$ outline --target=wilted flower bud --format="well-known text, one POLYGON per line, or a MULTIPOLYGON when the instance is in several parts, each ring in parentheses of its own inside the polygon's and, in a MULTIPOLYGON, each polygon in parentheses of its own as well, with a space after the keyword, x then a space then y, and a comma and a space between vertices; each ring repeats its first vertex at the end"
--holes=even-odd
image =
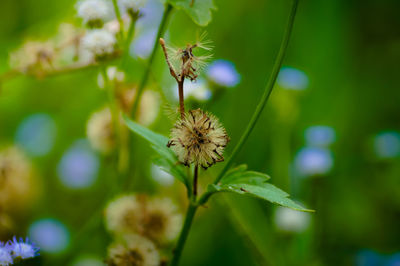
POLYGON ((109 19, 111 13, 110 10, 110 6, 106 1, 102 0, 84 0, 80 2, 79 2, 77 7, 78 15, 78 16, 82 18, 85 24, 92 28, 101 28, 106 20, 109 19))
POLYGON ((201 110, 197 109, 186 112, 183 118, 178 120, 171 131, 171 139, 166 146, 171 147, 178 157, 179 161, 188 166, 192 163, 202 166, 205 169, 216 163, 224 160, 223 156, 223 152, 229 140, 229 138, 225 130, 216 117, 201 110))

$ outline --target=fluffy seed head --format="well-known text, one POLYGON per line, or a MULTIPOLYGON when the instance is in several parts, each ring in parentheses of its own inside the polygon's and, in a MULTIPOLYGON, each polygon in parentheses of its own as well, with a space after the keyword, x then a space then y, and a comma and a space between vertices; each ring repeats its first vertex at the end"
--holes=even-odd
POLYGON ((94 55, 95 59, 100 60, 105 57, 112 55, 115 49, 116 39, 114 35, 108 31, 103 29, 96 29, 89 32, 83 37, 82 42, 83 46, 94 55))
POLYGON ((170 69, 171 75, 178 81, 187 78, 192 81, 196 80, 199 75, 200 71, 206 66, 206 62, 213 56, 210 54, 199 56, 194 55, 194 49, 200 48, 208 52, 212 50, 210 41, 204 41, 205 35, 204 33, 195 44, 187 44, 185 48, 176 48, 170 47, 165 45, 165 41, 162 39, 160 39, 160 43, 163 49, 166 60, 168 65, 170 69))
POLYGON ((109 108, 105 108, 92 114, 88 121, 87 126, 87 135, 91 145, 93 148, 105 154, 107 154, 111 152, 115 146, 115 136, 113 126, 111 113, 109 108))
POLYGON ((149 240, 145 238, 138 235, 128 234, 118 241, 110 245, 108 249, 108 255, 107 264, 110 266, 156 266, 160 265, 160 257, 158 251, 153 243, 149 240))
POLYGON ((143 218, 143 231, 146 236, 156 242, 167 242, 172 240, 176 238, 180 231, 182 223, 182 216, 179 212, 177 206, 173 203, 171 199, 167 198, 155 198, 147 203, 145 207, 145 212, 143 218))
POLYGON ((216 117, 201 110, 197 109, 186 112, 183 118, 177 121, 171 131, 171 138, 167 145, 169 147, 175 152, 179 159, 184 165, 188 166, 192 163, 202 166, 205 169, 211 166, 217 162, 223 161, 223 152, 229 140, 229 138, 225 130, 216 117))
POLYGON ((80 2, 79 2, 77 7, 78 15, 78 16, 82 18, 85 24, 86 24, 90 27, 93 27, 100 28, 106 20, 110 18, 110 13, 111 15, 110 9, 111 9, 107 2, 103 0, 85 0, 80 2))
POLYGON ((132 233, 137 233, 141 231, 140 226, 142 218, 142 208, 138 198, 134 195, 126 195, 116 199, 108 204, 105 211, 106 222, 106 226, 109 231, 117 234, 132 233))
POLYGON ((146 237, 157 243, 164 243, 174 239, 176 237, 180 230, 182 222, 182 216, 179 212, 177 207, 169 198, 156 198, 149 200, 147 198, 133 195, 127 195, 119 198, 109 204, 106 209, 106 225, 108 230, 116 235, 131 234, 138 234, 146 237))

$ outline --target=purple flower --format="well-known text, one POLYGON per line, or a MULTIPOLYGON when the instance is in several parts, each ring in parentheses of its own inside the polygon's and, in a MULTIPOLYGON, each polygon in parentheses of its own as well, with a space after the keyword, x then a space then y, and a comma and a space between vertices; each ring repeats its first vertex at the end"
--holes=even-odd
POLYGON ((10 244, 8 243, 4 244, 3 242, 0 242, 0 265, 8 266, 9 265, 13 264, 13 259, 10 253, 10 244))
POLYGON ((19 258, 24 259, 33 258, 38 255, 39 248, 27 238, 25 240, 21 238, 20 237, 19 242, 15 236, 14 236, 12 240, 8 242, 8 249, 13 258, 19 258))

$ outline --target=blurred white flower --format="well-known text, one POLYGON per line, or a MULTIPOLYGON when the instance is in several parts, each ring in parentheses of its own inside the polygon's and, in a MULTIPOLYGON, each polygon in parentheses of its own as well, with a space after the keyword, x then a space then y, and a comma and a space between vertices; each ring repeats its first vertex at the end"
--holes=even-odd
POLYGON ((148 239, 144 237, 137 235, 133 234, 131 235, 125 235, 116 242, 111 244, 108 249, 108 257, 107 261, 108 265, 131 265, 154 266, 160 266, 160 256, 158 251, 155 245, 148 239))
POLYGON ((43 219, 34 222, 29 228, 29 235, 33 242, 34 242, 39 246, 42 251, 49 253, 56 253, 61 252, 67 248, 69 241, 69 233, 66 227, 60 221, 53 219, 43 219))
POLYGON ((327 147, 331 145, 336 139, 336 136, 335 131, 332 127, 319 125, 320 126, 312 126, 306 129, 305 134, 306 141, 308 146, 323 147, 327 147))
POLYGON ((82 42, 83 47, 92 53, 96 59, 111 55, 114 51, 115 47, 117 41, 114 35, 108 31, 103 29, 97 29, 90 31, 83 37, 82 42))
POLYGON ((291 67, 282 67, 278 76, 277 81, 278 85, 286 89, 293 90, 302 90, 306 89, 309 85, 309 81, 308 77, 305 72, 302 71, 298 69, 291 67))
POLYGON ((274 219, 276 227, 280 230, 286 232, 300 233, 305 231, 309 227, 310 223, 310 214, 308 213, 297 211, 289 208, 283 207, 277 207, 275 213, 274 219))
POLYGON ((225 60, 219 59, 221 60, 216 60, 210 64, 207 70, 207 74, 208 78, 217 84, 221 86, 228 87, 233 87, 237 85, 240 81, 241 78, 239 73, 237 71, 234 64, 232 62, 225 60))
POLYGON ((84 23, 91 27, 101 27, 105 21, 107 21, 111 16, 111 7, 109 3, 103 0, 84 0, 79 2, 77 6, 78 16, 83 19, 84 23))
POLYGON ((400 154, 400 133, 396 131, 385 131, 376 135, 374 139, 374 150, 377 157, 385 159, 389 158, 393 158, 399 156, 400 154))
POLYGON ((305 147, 300 150, 296 155, 295 161, 295 165, 297 172, 303 176, 308 176, 323 175, 327 173, 332 169, 333 165, 333 157, 330 151, 326 149, 314 147, 305 147))

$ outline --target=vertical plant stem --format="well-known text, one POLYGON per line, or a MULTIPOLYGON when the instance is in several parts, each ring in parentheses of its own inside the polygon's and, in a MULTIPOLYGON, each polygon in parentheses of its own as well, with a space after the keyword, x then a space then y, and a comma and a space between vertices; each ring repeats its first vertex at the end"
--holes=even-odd
POLYGON ((131 114, 131 115, 134 119, 139 105, 139 104, 143 91, 147 83, 149 77, 151 66, 154 60, 158 46, 159 38, 164 34, 168 20, 170 14, 173 8, 169 3, 165 8, 161 22, 158 31, 157 35, 154 42, 153 49, 148 62, 145 72, 141 81, 138 88, 136 97, 132 107, 131 114))
POLYGON ((215 180, 213 184, 217 184, 225 174, 232 164, 238 153, 241 149, 245 143, 257 122, 270 96, 274 86, 275 82, 280 70, 284 57, 286 53, 289 41, 292 31, 295 17, 299 0, 293 0, 291 9, 288 21, 280 47, 278 54, 273 67, 272 72, 269 79, 262 96, 245 131, 238 142, 233 151, 231 156, 228 160, 223 169, 215 180))
POLYGON ((113 5, 116 16, 119 23, 120 28, 119 33, 120 37, 120 41, 122 41, 123 43, 124 35, 124 27, 123 22, 120 11, 118 5, 117 0, 112 0, 113 5))
POLYGON ((179 263, 180 258, 187 238, 197 209, 199 207, 192 202, 190 202, 186 215, 186 216, 183 227, 179 236, 179 238, 176 247, 174 251, 173 257, 171 261, 170 266, 177 266, 179 263))
POLYGON ((197 195, 197 191, 198 175, 198 164, 196 164, 194 170, 193 188, 193 195, 196 200, 197 195))
POLYGON ((183 120, 185 111, 184 104, 184 77, 182 76, 180 81, 178 83, 179 100, 180 112, 181 117, 183 120))

